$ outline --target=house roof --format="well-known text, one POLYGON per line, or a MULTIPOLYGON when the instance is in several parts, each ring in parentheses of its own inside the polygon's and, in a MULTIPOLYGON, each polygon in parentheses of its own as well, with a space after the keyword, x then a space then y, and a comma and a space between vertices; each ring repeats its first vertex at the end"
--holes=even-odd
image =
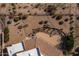
POLYGON ((40 53, 38 48, 33 48, 33 49, 26 51, 15 54, 18 56, 40 56, 40 53))
POLYGON ((14 44, 11 46, 7 47, 8 54, 11 56, 18 52, 25 50, 24 49, 22 43, 16 43, 18 44, 14 44))

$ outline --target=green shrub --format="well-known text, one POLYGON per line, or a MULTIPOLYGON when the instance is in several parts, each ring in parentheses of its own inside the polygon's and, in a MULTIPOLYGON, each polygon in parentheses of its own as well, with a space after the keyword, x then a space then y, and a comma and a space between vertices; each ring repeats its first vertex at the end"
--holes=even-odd
POLYGON ((68 36, 66 36, 63 38, 63 42, 64 50, 68 51, 72 50, 72 49, 74 45, 74 39, 72 34, 68 36))
POLYGON ((9 39, 9 30, 7 26, 4 30, 4 42, 7 42, 9 39))
POLYGON ((15 17, 14 20, 14 22, 18 22, 19 21, 19 17, 15 17))

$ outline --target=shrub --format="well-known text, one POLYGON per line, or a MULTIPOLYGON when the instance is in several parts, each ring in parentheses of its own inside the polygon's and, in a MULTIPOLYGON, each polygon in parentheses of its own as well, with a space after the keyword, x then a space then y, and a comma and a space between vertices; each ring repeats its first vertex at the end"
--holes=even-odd
POLYGON ((59 25, 61 25, 65 22, 61 21, 60 20, 59 25))
POLYGON ((63 20, 66 22, 69 20, 67 19, 63 20))
POLYGON ((76 19, 79 20, 79 16, 77 16, 76 19))
POLYGON ((70 20, 70 24, 74 23, 73 19, 71 22, 70 20))
POLYGON ((43 21, 40 21, 39 24, 42 25, 43 23, 43 21))
POLYGON ((66 7, 61 8, 64 10, 66 7))
POLYGON ((63 49, 69 52, 70 51, 71 51, 74 45, 74 41, 72 33, 71 35, 67 36, 66 35, 63 39, 63 49))
POLYGON ((25 15, 23 17, 22 15, 22 20, 24 20, 28 17, 25 15))
POLYGON ((7 26, 4 30, 4 42, 7 42, 9 39, 9 30, 7 26))
POLYGON ((70 27, 70 31, 71 31, 75 28, 72 27, 70 27))
POLYGON ((56 15, 56 20, 60 20, 62 17, 62 15, 56 15))
POLYGON ((19 21, 19 17, 15 17, 14 19, 14 23, 15 22, 19 21))
POLYGON ((15 4, 13 3, 11 3, 11 6, 15 6, 15 4))
POLYGON ((22 13, 19 13, 18 16, 22 16, 22 13))
POLYGON ((18 29, 22 29, 22 26, 18 26, 18 29))
POLYGON ((6 27, 4 30, 4 34, 5 34, 9 33, 9 29, 6 27))
POLYGON ((11 24, 11 21, 8 21, 7 24, 11 24))
POLYGON ((49 21, 44 21, 44 24, 47 24, 48 22, 49 21))
POLYGON ((56 9, 57 8, 53 5, 48 5, 46 9, 44 10, 47 14, 51 15, 55 13, 56 9))
POLYGON ((35 5, 35 8, 38 8, 40 5, 40 3, 39 3, 35 5))
POLYGON ((13 14, 16 14, 16 10, 13 10, 13 14))

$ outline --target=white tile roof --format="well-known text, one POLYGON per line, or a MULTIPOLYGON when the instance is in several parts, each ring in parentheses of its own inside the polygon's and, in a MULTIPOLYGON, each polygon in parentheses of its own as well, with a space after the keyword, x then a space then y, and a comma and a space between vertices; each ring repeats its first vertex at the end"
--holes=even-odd
POLYGON ((11 56, 16 53, 24 50, 22 43, 16 43, 18 44, 14 44, 11 46, 7 47, 8 53, 10 56, 11 56))
POLYGON ((38 48, 36 48, 26 51, 18 53, 17 52, 17 56, 40 56, 40 54, 38 48))

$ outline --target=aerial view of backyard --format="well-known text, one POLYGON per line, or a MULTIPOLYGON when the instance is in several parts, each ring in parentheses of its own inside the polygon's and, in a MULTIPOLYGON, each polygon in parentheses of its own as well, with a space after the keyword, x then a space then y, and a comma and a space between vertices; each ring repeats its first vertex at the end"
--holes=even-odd
POLYGON ((0 56, 79 56, 79 4, 77 3, 73 3, 75 4, 71 3, 0 3, 0 56))

